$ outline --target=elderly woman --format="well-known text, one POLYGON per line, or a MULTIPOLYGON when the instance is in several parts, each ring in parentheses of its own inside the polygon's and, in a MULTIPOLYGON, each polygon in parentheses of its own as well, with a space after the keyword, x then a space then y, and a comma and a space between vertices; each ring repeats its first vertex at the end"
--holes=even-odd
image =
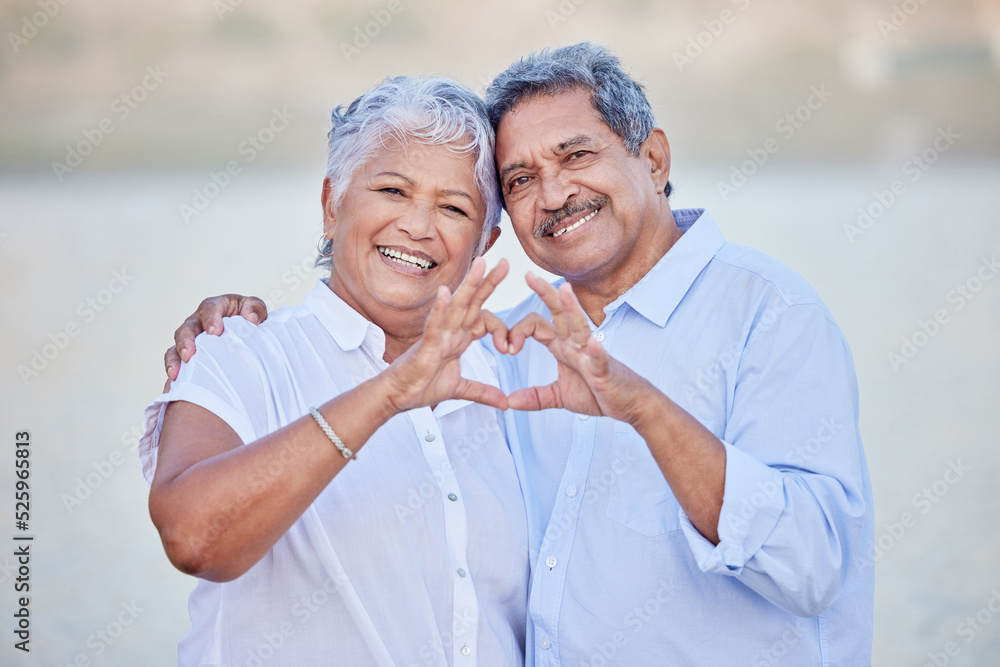
POLYGON ((480 254, 497 238, 500 202, 493 170, 493 135, 481 101, 473 92, 446 79, 391 78, 333 115, 327 174, 322 191, 325 236, 322 253, 331 270, 329 282, 319 281, 302 305, 275 311, 260 328, 233 317, 221 337, 199 336, 198 349, 168 390, 147 409, 147 432, 139 448, 150 489, 149 508, 169 559, 180 570, 199 578, 189 602, 192 628, 179 646, 180 665, 520 665, 523 658, 528 569, 524 506, 498 410, 507 407, 488 358, 474 340, 492 331, 505 347, 506 330, 480 306, 507 271, 503 261, 487 277, 480 254))

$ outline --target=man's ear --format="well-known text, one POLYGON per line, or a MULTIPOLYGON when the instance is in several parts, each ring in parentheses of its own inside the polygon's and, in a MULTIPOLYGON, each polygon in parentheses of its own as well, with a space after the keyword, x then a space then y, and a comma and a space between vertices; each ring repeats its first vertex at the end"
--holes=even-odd
POLYGON ((501 234, 501 230, 499 224, 490 231, 489 237, 486 243, 480 256, 484 255, 495 243, 501 234))
POLYGON ((650 170, 651 178, 658 194, 662 194, 669 179, 671 160, 669 144, 665 134, 661 128, 654 128, 649 134, 641 146, 641 154, 646 160, 650 170))
POLYGON ((329 239, 333 239, 333 231, 335 223, 335 217, 333 195, 333 186, 329 177, 324 178, 321 196, 321 202, 323 210, 324 226, 324 235, 329 239))

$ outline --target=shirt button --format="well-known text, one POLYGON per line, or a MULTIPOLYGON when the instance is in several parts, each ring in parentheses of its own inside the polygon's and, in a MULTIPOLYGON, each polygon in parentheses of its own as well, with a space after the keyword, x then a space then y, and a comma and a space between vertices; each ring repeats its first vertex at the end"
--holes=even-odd
POLYGON ((425 440, 428 442, 432 442, 435 440, 435 436, 433 434, 429 433, 425 436, 425 440))
POLYGON ((461 577, 466 577, 467 574, 465 570, 461 568, 457 569, 457 574, 461 577))
POLYGON ((589 419, 589 415, 583 414, 578 414, 578 419, 582 421, 585 421, 589 419))
POLYGON ((567 496, 571 498, 575 496, 577 492, 577 488, 575 485, 571 485, 566 488, 565 492, 567 496))
POLYGON ((557 559, 553 556, 549 556, 546 560, 545 562, 546 564, 550 569, 555 567, 557 563, 557 559))
POLYGON ((546 637, 541 640, 540 644, 543 649, 548 650, 550 647, 550 642, 548 638, 546 637))
POLYGON ((470 646, 466 645, 462 647, 460 651, 463 656, 469 656, 472 652, 470 646))
POLYGON ((457 501, 457 495, 453 493, 449 493, 447 497, 448 497, 449 500, 453 501, 457 501))
POLYGON ((605 336, 604 332, 599 330, 592 333, 592 337, 596 339, 598 342, 602 342, 604 340, 605 336))

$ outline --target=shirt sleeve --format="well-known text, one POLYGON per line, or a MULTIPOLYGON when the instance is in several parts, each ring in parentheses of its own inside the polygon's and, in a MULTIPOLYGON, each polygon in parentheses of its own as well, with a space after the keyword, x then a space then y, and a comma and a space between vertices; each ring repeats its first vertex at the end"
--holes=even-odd
POLYGON ((203 333, 196 338, 196 352, 189 362, 182 364, 176 381, 171 382, 169 391, 157 397, 144 411, 145 431, 137 447, 144 479, 150 484, 155 472, 160 435, 166 406, 173 401, 186 401, 204 408, 219 417, 237 433, 244 443, 253 442, 266 432, 268 410, 264 388, 262 364, 241 336, 244 332, 240 324, 229 321, 241 318, 227 318, 222 336, 213 336, 203 333))
POLYGON ((853 361, 844 337, 823 306, 814 303, 787 306, 769 323, 763 318, 753 330, 740 361, 723 441, 727 456, 724 499, 718 528, 720 543, 712 546, 682 514, 681 526, 701 570, 735 577, 781 609, 803 617, 819 615, 838 597, 858 549, 871 496, 858 425, 858 397, 853 361))

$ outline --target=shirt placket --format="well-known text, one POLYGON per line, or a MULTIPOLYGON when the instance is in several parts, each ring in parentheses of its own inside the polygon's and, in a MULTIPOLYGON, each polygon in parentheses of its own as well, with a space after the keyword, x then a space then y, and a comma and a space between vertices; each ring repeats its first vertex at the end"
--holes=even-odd
MULTIPOLYGON (((556 667, 561 664, 558 632, 567 571, 592 464, 598 426, 602 418, 578 414, 572 417, 572 440, 571 451, 538 558, 533 578, 530 611, 535 627, 535 665, 556 667)), ((619 308, 606 318, 600 327, 594 328, 591 335, 608 349, 612 341, 613 332, 621 322, 623 308, 619 308)))
POLYGON ((445 535, 450 556, 453 581, 452 664, 458 667, 476 665, 478 660, 477 642, 478 630, 478 603, 467 558, 468 528, 465 501, 446 450, 444 438, 430 408, 421 408, 407 412, 419 439, 423 456, 427 462, 438 489, 444 517, 445 535))

